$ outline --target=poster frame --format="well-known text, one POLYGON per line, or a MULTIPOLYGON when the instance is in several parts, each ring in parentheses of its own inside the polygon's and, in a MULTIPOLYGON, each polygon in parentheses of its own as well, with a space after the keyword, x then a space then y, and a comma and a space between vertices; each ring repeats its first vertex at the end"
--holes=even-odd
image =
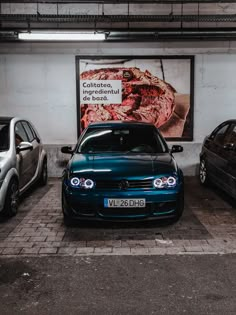
POLYGON ((189 142, 193 141, 194 123, 194 76, 195 56, 193 55, 137 55, 97 55, 81 55, 75 56, 76 66, 76 100, 77 122, 77 137, 79 137, 81 133, 80 120, 81 119, 80 114, 80 78, 79 80, 80 72, 80 60, 85 59, 98 60, 105 59, 109 60, 118 59, 173 59, 188 59, 190 62, 190 106, 189 110, 188 117, 190 121, 189 128, 189 135, 180 137, 166 137, 165 139, 168 141, 189 142))

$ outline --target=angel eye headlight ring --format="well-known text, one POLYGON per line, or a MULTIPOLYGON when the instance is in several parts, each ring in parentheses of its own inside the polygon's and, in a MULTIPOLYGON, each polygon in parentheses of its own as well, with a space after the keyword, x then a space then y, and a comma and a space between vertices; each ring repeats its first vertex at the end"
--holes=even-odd
POLYGON ((79 178, 75 177, 74 177, 70 179, 70 182, 73 187, 78 187, 80 185, 80 181, 79 178))
POLYGON ((84 182, 84 188, 88 189, 92 189, 94 186, 94 181, 90 179, 86 179, 84 182))
POLYGON ((172 187, 176 185, 176 178, 172 176, 170 176, 169 178, 168 176, 167 182, 168 186, 172 187))
POLYGON ((161 178, 156 178, 153 183, 155 184, 153 185, 157 188, 162 188, 163 187, 163 183, 161 178))

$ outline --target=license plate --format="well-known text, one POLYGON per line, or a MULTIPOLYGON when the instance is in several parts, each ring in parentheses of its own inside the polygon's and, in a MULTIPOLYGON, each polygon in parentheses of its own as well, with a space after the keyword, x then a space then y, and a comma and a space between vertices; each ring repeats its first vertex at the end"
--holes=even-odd
POLYGON ((120 198, 115 199, 105 198, 104 201, 104 207, 107 208, 144 208, 146 205, 146 200, 144 199, 120 199, 120 198))

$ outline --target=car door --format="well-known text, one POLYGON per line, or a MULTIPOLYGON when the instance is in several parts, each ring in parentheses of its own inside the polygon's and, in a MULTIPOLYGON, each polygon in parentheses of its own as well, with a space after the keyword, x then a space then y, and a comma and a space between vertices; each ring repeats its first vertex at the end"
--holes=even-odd
POLYGON ((206 141, 205 145, 207 149, 207 159, 208 171, 210 175, 213 179, 215 183, 219 185, 223 188, 229 185, 229 182, 227 174, 228 162, 228 151, 224 149, 227 134, 230 127, 230 123, 226 123, 219 126, 211 135, 206 141))
POLYGON ((236 198, 236 124, 232 124, 232 126, 230 129, 229 136, 227 137, 227 141, 225 149, 228 151, 228 168, 229 186, 229 190, 231 195, 236 198))
POLYGON ((28 138, 28 141, 32 144, 33 148, 31 152, 31 169, 30 171, 31 175, 31 179, 35 176, 37 169, 39 161, 39 142, 38 140, 35 132, 33 132, 32 126, 26 121, 22 121, 22 123, 28 138))
MULTIPOLYGON (((30 181, 32 173, 31 172, 32 164, 32 160, 31 151, 30 150, 27 150, 23 151, 17 152, 17 167, 19 175, 19 183, 20 189, 22 188, 30 181)), ((15 141, 16 149, 20 144, 22 142, 28 142, 28 137, 23 126, 21 121, 20 121, 16 123, 15 128, 15 141)))

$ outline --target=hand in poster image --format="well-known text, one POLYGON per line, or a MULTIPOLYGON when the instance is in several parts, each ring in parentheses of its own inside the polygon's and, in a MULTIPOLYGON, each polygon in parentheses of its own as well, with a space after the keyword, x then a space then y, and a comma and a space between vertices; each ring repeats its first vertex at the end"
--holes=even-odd
POLYGON ((186 94, 177 94, 176 92, 175 97, 175 106, 174 111, 168 121, 163 125, 159 128, 163 136, 168 138, 169 137, 181 137, 183 134, 183 132, 186 121, 187 116, 189 112, 190 106, 190 96, 186 94))

